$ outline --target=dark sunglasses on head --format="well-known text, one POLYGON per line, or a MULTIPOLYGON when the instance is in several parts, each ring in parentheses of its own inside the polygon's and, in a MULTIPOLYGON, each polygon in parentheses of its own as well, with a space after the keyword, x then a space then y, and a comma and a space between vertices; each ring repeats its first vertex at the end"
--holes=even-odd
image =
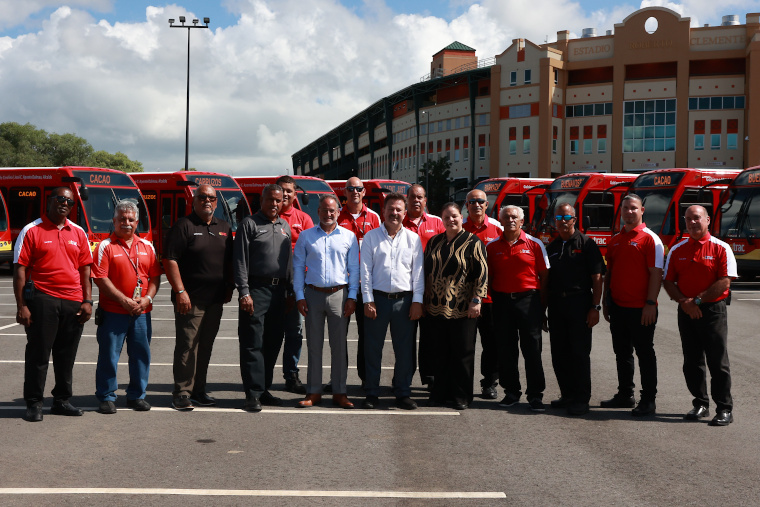
POLYGON ((470 199, 469 201, 468 199, 468 204, 483 204, 487 202, 486 200, 482 199, 470 199))
POLYGON ((574 216, 570 215, 557 215, 554 217, 556 221, 570 221, 575 218, 574 216))
POLYGON ((53 198, 59 203, 64 203, 68 206, 71 207, 74 205, 75 201, 63 195, 58 195, 53 198))
POLYGON ((344 189, 348 192, 362 192, 364 189, 364 187, 362 186, 348 186, 344 189))
POLYGON ((205 201, 207 200, 211 202, 215 202, 217 200, 217 196, 201 195, 200 194, 195 196, 201 201, 205 201))

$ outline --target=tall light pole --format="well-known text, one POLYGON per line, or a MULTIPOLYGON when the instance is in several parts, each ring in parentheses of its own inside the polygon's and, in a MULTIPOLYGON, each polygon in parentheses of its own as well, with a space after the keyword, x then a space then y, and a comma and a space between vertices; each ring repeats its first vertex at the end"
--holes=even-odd
POLYGON ((185 165, 184 170, 189 171, 188 155, 189 139, 189 109, 190 87, 190 28, 209 28, 210 19, 206 17, 203 18, 204 25, 198 25, 199 21, 198 19, 192 19, 192 25, 185 25, 186 20, 185 16, 179 16, 180 25, 174 25, 175 20, 172 18, 168 20, 171 28, 188 28, 188 34, 187 67, 187 87, 186 110, 186 132, 185 155, 185 165))

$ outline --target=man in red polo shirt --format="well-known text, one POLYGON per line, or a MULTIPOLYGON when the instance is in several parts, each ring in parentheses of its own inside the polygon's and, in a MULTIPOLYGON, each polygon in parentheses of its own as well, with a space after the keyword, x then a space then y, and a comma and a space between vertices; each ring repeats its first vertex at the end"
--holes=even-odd
POLYGON ((695 204, 687 209, 685 215, 686 227, 690 237, 676 244, 669 252, 665 272, 664 288, 672 299, 678 302, 678 323, 684 357, 683 371, 688 388, 693 397, 693 408, 683 418, 689 420, 699 420, 709 415, 705 365, 709 368, 711 376, 711 393, 716 406, 716 414, 710 424, 716 426, 725 426, 733 422, 730 369, 727 348, 727 316, 726 299, 729 293, 731 279, 737 277, 737 264, 732 250, 726 243, 711 236, 708 231, 710 219, 704 207, 695 204))
POLYGON ((144 399, 149 378, 152 304, 160 283, 161 269, 152 244, 134 234, 139 220, 139 210, 134 202, 124 199, 117 204, 113 218, 114 230, 110 237, 98 245, 92 270, 92 277, 99 290, 99 317, 96 321, 99 350, 96 371, 96 396, 100 403, 99 412, 105 414, 116 414, 117 367, 124 343, 127 343, 130 382, 126 390, 128 407, 138 411, 149 411, 151 406, 144 399))
POLYGON ((657 315, 657 297, 661 288, 664 248, 659 236, 649 229, 643 221, 644 208, 640 197, 635 194, 628 194, 622 199, 621 212, 624 228, 610 240, 606 253, 607 269, 604 286, 603 311, 605 319, 609 322, 618 375, 618 392, 612 398, 599 403, 604 408, 629 408, 634 406, 634 348, 638 357, 641 381, 641 397, 639 403, 632 411, 632 416, 643 416, 654 413, 656 408, 655 401, 657 389, 657 365, 653 342, 657 315))
MULTIPOLYGON (((299 377, 298 363, 300 359, 303 341, 302 326, 303 319, 295 305, 294 305, 285 315, 285 323, 283 353, 283 376, 285 380, 285 387, 286 391, 298 394, 306 394, 306 390, 299 377)), ((283 188, 283 203, 279 216, 287 222, 291 229, 291 238, 293 249, 301 232, 314 226, 312 219, 308 214, 298 209, 294 205, 296 198, 296 181, 293 177, 286 175, 278 178, 275 182, 283 188)))
MULTIPOLYGON (((481 313, 478 318, 477 325, 481 340, 482 347, 481 360, 481 397, 485 399, 496 399, 498 395, 496 389, 499 380, 498 363, 498 350, 494 334, 491 298, 487 296, 481 303, 481 313)), ((488 204, 486 195, 483 191, 475 189, 469 192, 466 197, 466 204, 469 216, 463 221, 463 229, 475 235, 486 245, 502 235, 503 229, 500 223, 485 214, 488 204)))
MULTIPOLYGON (((360 249, 365 233, 380 226, 380 218, 378 214, 367 207, 362 201, 367 191, 358 177, 352 177, 347 180, 344 193, 347 200, 338 217, 338 225, 351 231, 356 235, 360 249)), ((364 338, 364 311, 357 311, 353 314, 356 319, 358 335, 357 366, 357 372, 363 384, 365 377, 364 338)), ((356 308, 363 308, 363 301, 360 290, 357 294, 356 308)), ((325 392, 332 392, 331 383, 325 386, 325 392)), ((347 318, 347 325, 350 324, 350 318, 347 318)))
POLYGON ((546 306, 546 294, 548 279, 549 261, 543 244, 540 240, 525 233, 522 229, 524 214, 522 208, 510 205, 500 209, 499 219, 505 230, 500 239, 489 242, 486 246, 488 260, 489 288, 493 302, 494 327, 497 331, 499 380, 506 393, 499 405, 509 407, 518 403, 522 394, 518 370, 519 348, 523 353, 526 375, 526 396, 531 410, 538 412, 546 411, 542 400, 545 387, 545 378, 541 359, 543 318, 546 306))
MULTIPOLYGON (((423 186, 419 184, 412 184, 408 190, 407 195, 407 201, 408 207, 406 216, 403 221, 403 226, 419 235, 422 245, 423 252, 429 239, 438 234, 445 232, 445 228, 442 221, 438 216, 427 214, 425 211, 427 203, 426 192, 423 186)), ((419 319, 419 339, 417 357, 418 355, 420 377, 422 384, 430 387, 433 380, 433 367, 431 363, 433 356, 431 338, 427 329, 426 319, 419 319)))
POLYGON ((51 414, 81 417, 82 411, 69 403, 72 392, 72 371, 84 324, 90 317, 92 310, 90 270, 92 259, 86 232, 67 218, 75 203, 73 191, 65 187, 57 187, 50 194, 46 215, 24 227, 17 239, 14 251, 13 287, 17 306, 16 321, 24 327, 27 335, 25 358, 24 396, 27 406, 25 420, 32 422, 42 421, 43 396, 50 356, 52 350, 56 384, 52 391, 54 399, 51 414), (34 283, 34 295, 24 289, 28 280, 34 283))

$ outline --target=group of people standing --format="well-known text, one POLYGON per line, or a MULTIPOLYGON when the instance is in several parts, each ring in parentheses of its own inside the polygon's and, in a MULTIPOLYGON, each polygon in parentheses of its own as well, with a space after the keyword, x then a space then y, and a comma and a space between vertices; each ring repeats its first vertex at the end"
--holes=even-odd
MULTIPOLYGON (((275 362, 284 343, 283 372, 286 391, 306 395, 296 405, 305 408, 321 404, 323 392, 332 393, 332 405, 348 409, 355 407, 347 395, 347 331, 352 314, 358 327, 357 369, 365 394, 362 409, 380 407, 380 378, 384 341, 389 328, 395 360, 392 387, 397 408, 414 410, 411 387, 416 368, 430 391, 429 403, 464 410, 472 403, 477 333, 481 338, 481 397, 496 400, 499 383, 504 389, 503 407, 518 404, 523 393, 518 367, 520 350, 525 363, 525 394, 530 410, 544 412, 545 378, 542 363, 542 330, 550 333, 552 363, 561 393, 550 405, 577 416, 589 412, 591 332, 602 314, 610 324, 618 374, 618 392, 600 405, 607 408, 633 408, 633 416, 654 414, 658 375, 653 342, 660 285, 679 304, 678 319, 684 353, 684 374, 694 401, 685 419, 700 419, 709 416, 705 364, 710 370, 717 413, 711 424, 726 425, 733 421, 727 346, 726 298, 737 267, 730 247, 708 234, 709 217, 700 205, 685 211, 689 237, 673 247, 665 263, 662 241, 644 225, 641 198, 630 193, 621 204, 624 228, 609 244, 606 265, 595 242, 577 230, 574 206, 560 203, 554 217, 559 236, 547 246, 523 231, 523 209, 514 205, 501 208, 498 222, 487 216, 488 200, 480 189, 466 195, 467 219, 457 203, 444 204, 439 217, 427 213, 425 189, 415 183, 406 194, 387 194, 382 219, 362 202, 366 190, 358 177, 347 180, 343 208, 333 194, 320 196, 317 224, 295 207, 296 181, 287 175, 263 189, 260 210, 241 221, 234 240, 230 225, 214 216, 217 198, 214 188, 203 184, 196 189, 191 214, 176 221, 167 235, 162 266, 172 289, 176 334, 172 406, 179 411, 217 404, 207 391, 208 366, 225 303, 238 291, 240 368, 247 412, 284 403, 271 393, 275 362), (330 381, 323 386, 322 369, 325 323, 331 352, 330 381), (298 375, 304 327, 309 359, 305 386, 298 375), (634 397, 634 349, 638 357, 642 384, 638 405, 634 397)), ((63 187, 52 190, 46 215, 24 227, 13 253, 17 321, 27 328, 24 394, 28 421, 41 421, 44 386, 51 350, 55 369, 52 414, 77 416, 83 413, 71 404, 73 364, 83 325, 92 315, 91 278, 101 290, 96 318, 99 349, 95 391, 101 414, 116 414, 116 367, 123 345, 127 344, 130 377, 126 406, 140 412, 151 409, 145 398, 150 365, 151 309, 162 271, 152 245, 134 234, 140 211, 132 201, 122 201, 115 207, 113 234, 90 254, 85 232, 67 218, 75 201, 69 189, 63 187)))

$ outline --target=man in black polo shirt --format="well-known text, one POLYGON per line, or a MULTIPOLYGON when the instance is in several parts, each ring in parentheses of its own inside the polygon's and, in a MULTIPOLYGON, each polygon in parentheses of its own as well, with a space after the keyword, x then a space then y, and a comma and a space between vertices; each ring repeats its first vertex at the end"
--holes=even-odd
POLYGON ((193 199, 193 213, 176 221, 167 235, 163 264, 168 280, 172 287, 172 300, 175 310, 176 340, 173 365, 174 385, 172 406, 178 410, 192 410, 194 405, 205 406, 215 405, 215 400, 206 393, 207 373, 214 341, 219 328, 224 303, 230 302, 232 294, 232 232, 229 223, 214 216, 217 200, 215 189, 208 185, 201 185, 197 189, 193 199))
POLYGON ((560 236, 550 243, 546 249, 550 264, 548 288, 548 320, 550 336, 552 363, 561 393, 560 398, 551 402, 552 408, 566 408, 571 415, 588 414, 591 391, 590 360, 592 329, 599 321, 605 264, 596 242, 575 229, 576 215, 573 206, 569 204, 562 204, 556 208, 555 226, 560 236))
POLYGON ((293 297, 291 231, 287 222, 278 216, 282 206, 283 190, 278 184, 266 185, 262 192, 261 209, 241 222, 234 242, 233 267, 234 280, 238 290, 240 306, 238 331, 240 352, 241 372, 246 399, 244 410, 251 412, 259 412, 263 405, 281 405, 282 401, 271 394, 268 390, 272 383, 274 366, 283 341, 286 296, 293 297))

